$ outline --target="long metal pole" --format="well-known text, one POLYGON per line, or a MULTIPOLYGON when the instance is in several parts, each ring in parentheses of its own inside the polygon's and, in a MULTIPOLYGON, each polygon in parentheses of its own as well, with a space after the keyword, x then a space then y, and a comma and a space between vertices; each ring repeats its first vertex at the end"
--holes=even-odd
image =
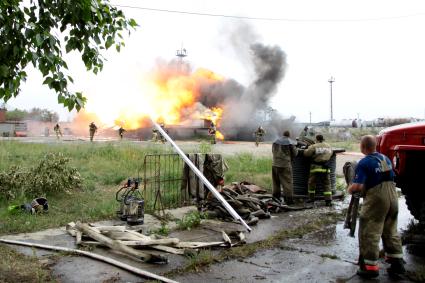
POLYGON ((173 147, 176 151, 181 157, 184 161, 193 171, 200 179, 202 182, 217 199, 222 203, 225 208, 234 219, 241 222, 242 225, 250 232, 252 230, 236 211, 232 207, 222 196, 212 185, 192 162, 185 154, 175 143, 167 133, 152 119, 151 119, 154 126, 165 138, 173 147))
POLYGON ((335 83, 335 81, 334 77, 330 76, 332 77, 327 81, 330 83, 330 111, 331 112, 330 115, 330 120, 333 121, 333 100, 332 85, 334 81, 335 83))

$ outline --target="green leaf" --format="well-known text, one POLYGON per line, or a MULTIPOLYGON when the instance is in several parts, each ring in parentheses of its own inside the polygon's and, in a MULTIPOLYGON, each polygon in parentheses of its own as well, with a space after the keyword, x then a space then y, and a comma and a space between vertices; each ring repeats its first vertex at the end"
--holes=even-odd
POLYGON ((108 36, 106 41, 105 44, 105 48, 107 49, 112 45, 114 41, 112 37, 113 36, 108 36))
POLYGON ((43 42, 44 41, 42 36, 41 34, 37 34, 35 40, 36 38, 36 44, 37 46, 41 46, 41 45, 43 42))
POLYGON ((6 65, 0 65, 0 76, 2 77, 6 77, 8 75, 9 69, 6 65))
POLYGON ((64 104, 65 100, 65 97, 63 95, 59 94, 58 97, 58 103, 60 104, 64 104))
POLYGON ((53 82, 53 78, 52 77, 48 77, 44 80, 43 84, 45 84, 49 85, 53 82))
POLYGON ((137 23, 134 19, 130 19, 129 21, 129 25, 134 28, 139 25, 137 23))
POLYGON ((96 44, 100 45, 101 43, 99 36, 95 35, 93 38, 96 43, 96 44))

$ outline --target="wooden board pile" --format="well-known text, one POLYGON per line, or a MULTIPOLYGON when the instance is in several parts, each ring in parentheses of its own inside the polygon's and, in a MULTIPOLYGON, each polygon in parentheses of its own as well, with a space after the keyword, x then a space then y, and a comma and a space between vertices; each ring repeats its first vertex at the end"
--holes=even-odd
MULTIPOLYGON (((305 209, 305 207, 294 207, 283 204, 281 201, 275 198, 264 189, 254 184, 247 182, 243 182, 239 183, 233 183, 230 185, 226 185, 219 190, 221 194, 242 218, 246 220, 248 225, 254 225, 261 219, 266 219, 271 217, 270 212, 278 213, 284 211, 291 211, 305 209)), ((218 200, 209 194, 202 205, 204 210, 212 217, 220 218, 225 220, 232 221, 233 219, 227 211, 218 200)))
POLYGON ((201 248, 224 247, 231 247, 235 245, 244 243, 245 236, 241 233, 243 235, 238 235, 239 239, 237 243, 233 243, 229 236, 223 231, 221 231, 223 240, 214 242, 189 242, 181 241, 177 238, 169 238, 156 235, 147 236, 135 230, 131 230, 124 226, 94 226, 91 224, 76 222, 78 223, 71 222, 67 224, 66 229, 69 234, 76 238, 76 242, 77 246, 103 246, 131 257, 139 259, 145 262, 154 263, 167 263, 168 261, 166 257, 162 255, 164 252, 179 255, 189 254, 195 252, 201 248))

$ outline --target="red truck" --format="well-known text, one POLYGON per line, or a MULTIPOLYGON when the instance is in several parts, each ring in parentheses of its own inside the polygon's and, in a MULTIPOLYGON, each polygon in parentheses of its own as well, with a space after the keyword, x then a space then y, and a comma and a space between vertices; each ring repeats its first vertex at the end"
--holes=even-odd
POLYGON ((387 156, 392 160, 396 176, 397 187, 400 187, 406 199, 406 203, 412 215, 421 222, 425 224, 425 133, 425 122, 416 122, 399 125, 387 128, 381 131, 377 137, 377 151, 387 156))

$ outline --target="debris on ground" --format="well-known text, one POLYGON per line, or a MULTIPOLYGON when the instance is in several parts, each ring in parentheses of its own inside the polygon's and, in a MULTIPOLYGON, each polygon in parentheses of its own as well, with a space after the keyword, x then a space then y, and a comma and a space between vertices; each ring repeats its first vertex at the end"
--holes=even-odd
MULTIPOLYGON (((298 206, 290 206, 285 204, 271 194, 267 194, 266 190, 254 184, 247 182, 236 183, 236 182, 229 185, 223 186, 219 191, 224 198, 243 219, 248 220, 247 225, 255 225, 261 219, 267 219, 271 217, 271 213, 276 213, 286 211, 302 210, 310 207, 298 206)), ((201 205, 203 210, 208 213, 209 218, 219 218, 228 221, 234 220, 231 216, 219 201, 210 194, 207 197, 201 205)))
POLYGON ((19 205, 12 205, 8 207, 8 211, 10 214, 14 214, 20 212, 28 212, 26 213, 34 214, 44 212, 44 213, 48 212, 49 207, 47 199, 43 197, 39 197, 32 200, 31 203, 26 203, 19 205))
POLYGON ((412 221, 402 233, 401 236, 403 245, 406 245, 407 251, 412 254, 421 257, 425 257, 425 224, 412 221))
POLYGON ((152 235, 148 236, 141 233, 137 230, 133 230, 129 229, 125 226, 95 226, 91 224, 76 222, 69 222, 66 227, 67 232, 72 236, 76 238, 76 244, 79 246, 90 246, 94 247, 101 246, 105 246, 131 257, 150 263, 159 263, 163 264, 168 262, 167 258, 162 253, 168 253, 180 255, 191 254, 202 248, 225 247, 230 247, 245 243, 245 236, 240 233, 230 236, 225 231, 221 231, 222 237, 222 241, 208 242, 197 242, 181 241, 177 238, 169 238, 157 235, 152 235), (237 239, 232 241, 231 237, 237 239))

